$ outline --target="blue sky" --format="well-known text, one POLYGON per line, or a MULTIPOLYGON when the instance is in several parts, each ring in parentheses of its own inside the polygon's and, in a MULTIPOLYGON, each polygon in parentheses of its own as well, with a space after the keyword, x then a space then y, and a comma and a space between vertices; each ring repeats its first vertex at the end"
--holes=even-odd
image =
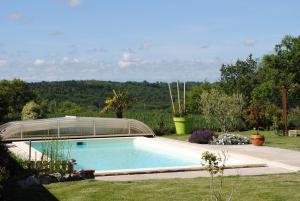
POLYGON ((26 81, 88 79, 122 81, 172 81, 177 80, 200 81, 215 81, 219 79, 219 70, 222 63, 228 64, 233 62, 238 58, 245 58, 251 53, 257 58, 272 52, 275 45, 287 34, 296 36, 300 34, 300 0, 283 0, 247 1, 229 0, 225 1, 217 0, 206 1, 198 0, 112 0, 108 1, 98 0, 0 0, 0 79, 22 78, 26 81))

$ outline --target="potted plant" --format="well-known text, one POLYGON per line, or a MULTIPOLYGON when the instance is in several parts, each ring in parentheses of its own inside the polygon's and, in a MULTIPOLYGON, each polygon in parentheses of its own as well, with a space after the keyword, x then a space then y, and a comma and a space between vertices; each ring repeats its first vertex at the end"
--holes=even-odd
POLYGON ((173 110, 173 119, 175 126, 176 130, 176 134, 182 135, 183 134, 188 134, 192 132, 192 118, 188 116, 186 109, 185 102, 185 81, 184 84, 184 90, 183 101, 183 105, 181 105, 180 92, 179 88, 179 84, 177 81, 177 91, 178 101, 178 105, 176 108, 175 106, 173 98, 170 84, 168 84, 171 101, 173 110))
POLYGON ((255 145, 256 146, 262 146, 264 144, 265 140, 265 139, 264 135, 263 135, 259 133, 258 132, 255 127, 253 130, 255 132, 254 134, 250 136, 251 143, 255 145))

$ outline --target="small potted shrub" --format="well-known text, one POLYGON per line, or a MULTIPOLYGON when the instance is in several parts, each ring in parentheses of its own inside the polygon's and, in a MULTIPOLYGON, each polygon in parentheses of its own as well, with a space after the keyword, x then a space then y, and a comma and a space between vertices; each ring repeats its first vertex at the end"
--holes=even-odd
POLYGON ((254 131, 256 133, 250 136, 251 143, 255 145, 256 146, 262 146, 264 144, 265 140, 265 139, 264 135, 262 135, 259 133, 258 132, 256 129, 256 128, 253 129, 254 131))
POLYGON ((209 130, 196 130, 198 131, 194 131, 191 135, 189 139, 189 142, 194 143, 204 144, 208 144, 211 140, 212 141, 215 136, 215 133, 213 131, 209 130))
POLYGON ((173 119, 175 126, 176 130, 176 134, 182 135, 183 134, 190 134, 192 131, 192 118, 188 116, 185 105, 185 84, 184 82, 184 87, 183 104, 181 104, 180 93, 179 87, 179 83, 177 81, 177 91, 178 101, 178 105, 179 106, 175 107, 173 98, 170 84, 168 84, 171 101, 173 110, 173 119))

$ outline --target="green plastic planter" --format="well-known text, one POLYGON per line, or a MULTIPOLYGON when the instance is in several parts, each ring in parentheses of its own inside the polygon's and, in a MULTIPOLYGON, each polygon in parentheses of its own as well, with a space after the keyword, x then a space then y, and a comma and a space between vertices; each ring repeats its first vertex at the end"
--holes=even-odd
POLYGON ((176 130, 176 134, 182 135, 185 134, 190 134, 192 131, 192 118, 188 117, 173 117, 173 119, 175 126, 176 130))

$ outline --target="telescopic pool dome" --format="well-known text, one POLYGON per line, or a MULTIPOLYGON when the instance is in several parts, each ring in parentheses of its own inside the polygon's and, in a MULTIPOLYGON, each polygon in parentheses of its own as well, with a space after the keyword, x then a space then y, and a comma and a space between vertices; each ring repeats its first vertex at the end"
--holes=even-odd
POLYGON ((43 139, 48 138, 54 137, 61 138, 83 138, 102 137, 125 136, 155 136, 154 132, 146 125, 139 121, 132 119, 103 118, 87 117, 65 116, 67 117, 34 120, 16 121, 7 123, 0 126, 0 134, 3 141, 33 140, 43 139))

